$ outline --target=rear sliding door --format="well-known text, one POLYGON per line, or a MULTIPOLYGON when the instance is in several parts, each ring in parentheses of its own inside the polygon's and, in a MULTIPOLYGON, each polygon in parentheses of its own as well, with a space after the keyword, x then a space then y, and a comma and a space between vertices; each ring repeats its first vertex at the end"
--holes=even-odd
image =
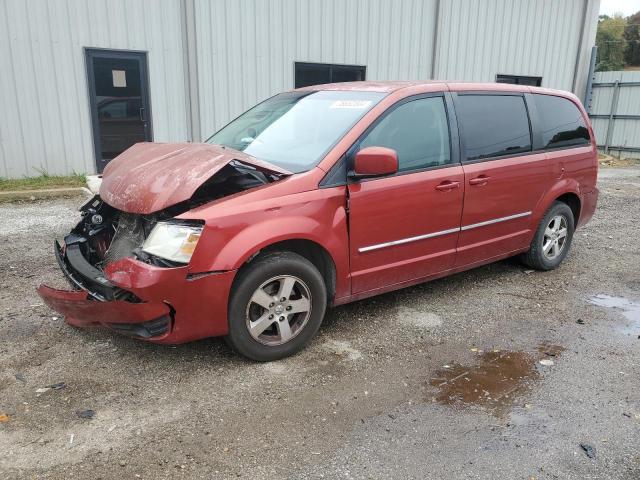
POLYGON ((532 132, 524 93, 465 92, 453 94, 460 134, 465 187, 463 212, 456 261, 456 267, 482 263, 494 258, 526 247, 532 235, 531 215, 553 178, 553 168, 545 153, 532 151, 532 132))

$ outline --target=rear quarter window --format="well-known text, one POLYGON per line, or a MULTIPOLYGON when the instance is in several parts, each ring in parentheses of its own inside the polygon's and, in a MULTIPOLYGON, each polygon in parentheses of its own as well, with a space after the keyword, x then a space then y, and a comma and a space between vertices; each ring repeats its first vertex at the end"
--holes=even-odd
POLYGON ((558 148, 585 145, 590 143, 589 132, 583 116, 578 108, 573 102, 566 98, 548 95, 534 94, 533 97, 536 109, 538 114, 542 139, 542 148, 558 148))
POLYGON ((456 107, 467 161, 471 161, 494 157, 505 156, 531 151, 531 138, 529 121, 524 99, 521 95, 484 95, 465 94, 457 96, 456 107))

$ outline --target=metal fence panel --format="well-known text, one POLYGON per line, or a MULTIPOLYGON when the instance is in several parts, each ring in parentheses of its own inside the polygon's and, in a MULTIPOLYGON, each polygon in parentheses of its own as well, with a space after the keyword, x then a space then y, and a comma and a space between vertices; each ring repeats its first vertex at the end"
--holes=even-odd
POLYGON ((640 158, 640 71, 611 71, 596 73, 593 85, 593 96, 589 112, 599 148, 606 153, 619 154, 626 157, 640 158))

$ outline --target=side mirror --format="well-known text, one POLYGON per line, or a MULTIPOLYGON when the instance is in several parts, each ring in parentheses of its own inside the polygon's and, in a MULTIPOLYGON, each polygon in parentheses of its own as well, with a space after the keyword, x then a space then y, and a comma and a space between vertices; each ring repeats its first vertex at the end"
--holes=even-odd
POLYGON ((355 154, 353 169, 351 176, 357 178, 362 178, 382 176, 394 174, 398 171, 398 160, 396 151, 385 147, 380 147, 375 146, 362 149, 355 154))

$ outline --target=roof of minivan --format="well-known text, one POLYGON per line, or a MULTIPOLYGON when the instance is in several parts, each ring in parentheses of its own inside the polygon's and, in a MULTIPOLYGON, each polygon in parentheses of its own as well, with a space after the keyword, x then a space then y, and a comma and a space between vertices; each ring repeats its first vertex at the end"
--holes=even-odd
POLYGON ((386 93, 390 93, 412 87, 442 85, 446 86, 450 91, 471 91, 475 90, 498 91, 511 91, 553 94, 568 97, 574 97, 572 93, 565 91, 531 86, 500 83, 485 83, 453 81, 454 82, 431 80, 433 81, 366 81, 333 83, 303 87, 296 90, 308 91, 313 90, 356 91, 365 91, 386 93))

